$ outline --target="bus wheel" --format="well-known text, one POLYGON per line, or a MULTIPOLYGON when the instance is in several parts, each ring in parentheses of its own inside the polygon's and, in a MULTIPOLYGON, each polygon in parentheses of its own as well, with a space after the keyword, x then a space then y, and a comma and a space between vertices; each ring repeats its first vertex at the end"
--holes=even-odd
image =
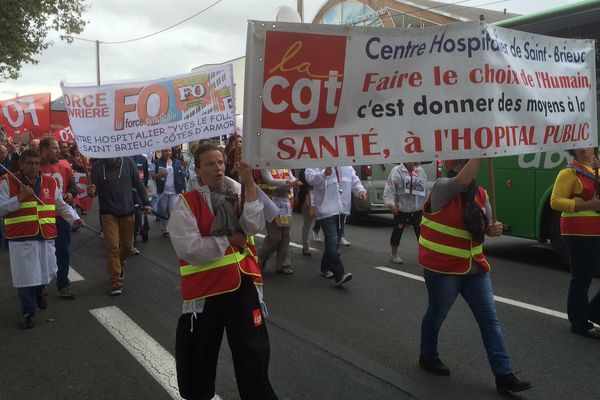
POLYGON ((568 270, 569 266, 568 257, 566 247, 561 237, 560 230, 560 212, 552 211, 550 222, 549 233, 550 242, 553 250, 557 255, 560 262, 563 267, 568 270))

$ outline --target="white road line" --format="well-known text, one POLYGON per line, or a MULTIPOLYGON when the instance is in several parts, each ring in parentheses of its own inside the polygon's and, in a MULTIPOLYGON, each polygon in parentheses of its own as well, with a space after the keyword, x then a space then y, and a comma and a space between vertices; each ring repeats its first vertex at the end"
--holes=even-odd
POLYGON ((85 279, 76 271, 71 267, 73 266, 69 266, 69 270, 68 277, 69 281, 73 282, 82 281, 85 279))
POLYGON ((175 363, 174 357, 117 307, 113 306, 89 310, 90 312, 133 356, 154 378, 167 392, 174 399, 180 400, 177 383, 175 363))
MULTIPOLYGON (((298 244, 294 242, 290 242, 290 247, 292 247, 301 249, 304 247, 300 244, 298 244)), ((255 234, 255 236, 264 239, 266 235, 262 234, 255 234)), ((320 250, 312 247, 309 247, 310 251, 314 251, 318 252, 320 250)))
MULTIPOLYGON (((499 296, 494 296, 495 301, 511 305, 529 310, 559 318, 567 320, 568 318, 567 314, 557 311, 542 307, 519 301, 499 296)), ((420 276, 408 273, 390 268, 386 267, 378 266, 376 269, 398 275, 415 280, 419 281, 424 282, 424 278, 420 276)))

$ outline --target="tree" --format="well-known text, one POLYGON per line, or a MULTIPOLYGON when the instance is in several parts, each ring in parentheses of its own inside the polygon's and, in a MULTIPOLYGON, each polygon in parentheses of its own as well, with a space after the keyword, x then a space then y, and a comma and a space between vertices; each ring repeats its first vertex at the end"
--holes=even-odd
POLYGON ((19 77, 22 64, 27 63, 37 64, 39 62, 34 57, 54 43, 46 39, 51 29, 61 33, 61 40, 66 40, 69 44, 73 40, 69 35, 81 33, 86 23, 80 16, 86 8, 83 0, 0 0, 1 7, 0 18, 0 82, 9 79, 15 79, 19 77))

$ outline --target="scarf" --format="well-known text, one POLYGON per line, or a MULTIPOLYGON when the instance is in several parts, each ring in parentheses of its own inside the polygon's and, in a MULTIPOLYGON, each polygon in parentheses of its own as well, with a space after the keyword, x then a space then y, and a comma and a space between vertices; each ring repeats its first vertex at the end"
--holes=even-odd
POLYGON ((238 199, 238 194, 226 186, 223 186, 221 189, 211 190, 210 196, 212 208, 214 213, 214 218, 211 227, 210 235, 214 236, 228 236, 236 232, 242 231, 238 218, 235 206, 238 199))

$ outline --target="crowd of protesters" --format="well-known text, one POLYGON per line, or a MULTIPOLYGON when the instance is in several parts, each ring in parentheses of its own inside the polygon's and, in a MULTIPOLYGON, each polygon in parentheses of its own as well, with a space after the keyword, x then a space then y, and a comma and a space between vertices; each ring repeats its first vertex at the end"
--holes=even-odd
MULTIPOLYGON (((160 231, 163 240, 170 240, 180 260, 183 306, 177 333, 177 370, 181 393, 186 398, 210 398, 214 393, 214 379, 218 347, 202 345, 204 340, 219 341, 226 329, 236 365, 238 384, 242 398, 277 398, 267 377, 269 346, 262 293, 263 274, 270 258, 276 271, 291 276, 294 272, 292 255, 289 250, 293 210, 302 214, 302 255, 312 257, 311 236, 315 240, 321 229, 324 237, 319 273, 341 287, 353 278, 342 261, 339 246, 344 244, 344 226, 353 196, 365 202, 368 194, 351 166, 326 166, 301 170, 275 169, 253 170, 241 160, 242 137, 235 134, 224 148, 210 141, 163 149, 151 154, 93 160, 84 159, 74 143, 60 142, 53 138, 32 139, 28 144, 6 141, 0 145, 0 204, 2 247, 9 248, 12 278, 20 300, 24 328, 33 328, 37 309, 46 309, 48 286, 54 278, 59 297, 72 298, 78 294, 68 280, 70 233, 85 225, 80 217, 90 209, 77 201, 80 197, 98 197, 101 230, 104 241, 110 296, 122 295, 126 258, 140 253, 136 242, 139 235, 145 243, 151 226, 160 231), (84 193, 74 185, 75 173, 89 177, 84 193), (258 250, 253 235, 262 231, 267 235, 258 250), (245 351, 250 342, 261 351, 253 355, 245 351), (153 213, 157 223, 150 224, 147 217, 153 213)), ((499 236, 503 225, 490 219, 488 195, 474 180, 482 160, 474 159, 447 163, 448 177, 438 180, 430 193, 425 172, 417 163, 402 163, 391 171, 383 197, 395 219, 390 240, 392 263, 402 264, 400 241, 405 225, 412 225, 419 247, 402 251, 418 253, 419 264, 423 267, 429 303, 421 325, 421 348, 419 365, 430 374, 449 375, 450 371, 438 355, 438 333, 458 293, 465 298, 477 319, 499 392, 518 392, 532 386, 513 375, 495 310, 488 265, 482 246, 485 236, 499 236)), ((586 180, 600 164, 595 156, 585 154, 560 175, 552 205, 563 212, 563 228, 570 251, 591 238, 580 220, 596 218, 597 200, 587 198, 593 188, 586 180), (568 232, 568 222, 579 223, 568 232), (576 200, 581 195, 587 203, 576 200)), ((590 274, 572 250, 571 259, 575 263, 569 296, 569 317, 573 332, 591 338, 600 338, 592 322, 598 323, 598 296, 587 302, 590 274)))

